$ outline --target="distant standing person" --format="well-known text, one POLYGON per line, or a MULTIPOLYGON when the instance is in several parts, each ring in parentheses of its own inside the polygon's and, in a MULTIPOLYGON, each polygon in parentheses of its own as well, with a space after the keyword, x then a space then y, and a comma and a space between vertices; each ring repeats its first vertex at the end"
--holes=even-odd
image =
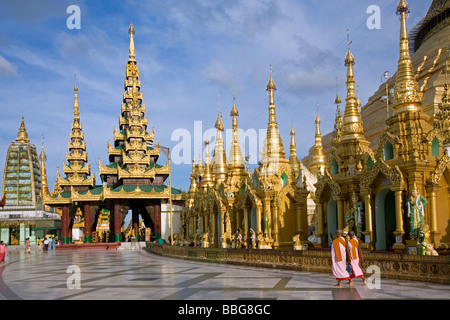
POLYGON ((44 252, 47 252, 49 247, 49 239, 48 241, 47 237, 45 237, 43 243, 43 248, 44 252))
POLYGON ((54 250, 54 241, 52 237, 50 235, 49 237, 49 241, 48 239, 49 243, 49 250, 54 250))
POLYGON ((6 254, 7 252, 7 248, 5 244, 4 245, 4 241, 1 241, 0 244, 0 262, 4 263, 6 254))
POLYGON ((352 230, 349 233, 350 240, 348 242, 349 249, 350 255, 350 259, 352 267, 353 272, 351 276, 349 283, 351 287, 353 284, 352 279, 355 278, 362 278, 364 285, 367 283, 363 273, 359 265, 360 260, 361 262, 365 261, 363 259, 362 252, 360 248, 359 243, 355 234, 352 230))
POLYGON ((337 229, 336 234, 336 238, 332 242, 331 248, 332 264, 332 272, 338 282, 335 286, 341 287, 341 281, 350 279, 350 273, 346 270, 347 262, 347 256, 346 251, 347 249, 345 240, 342 236, 342 231, 337 229))
POLYGON ((29 254, 31 253, 30 250, 31 249, 30 246, 30 241, 28 237, 27 236, 25 243, 26 247, 25 248, 25 252, 29 254))

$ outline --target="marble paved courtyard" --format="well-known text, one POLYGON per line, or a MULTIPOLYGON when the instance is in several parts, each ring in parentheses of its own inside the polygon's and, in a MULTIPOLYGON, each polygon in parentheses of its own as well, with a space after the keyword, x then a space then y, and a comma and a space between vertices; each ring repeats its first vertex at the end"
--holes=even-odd
POLYGON ((36 249, 27 255, 21 250, 11 250, 5 264, 0 264, 0 300, 124 300, 286 300, 384 299, 450 299, 450 285, 387 279, 381 278, 380 289, 370 289, 364 286, 361 280, 356 280, 353 289, 346 284, 341 288, 333 287, 336 283, 330 269, 330 274, 259 268, 219 264, 212 264, 161 257, 142 250, 92 251, 52 251, 44 254, 36 249))

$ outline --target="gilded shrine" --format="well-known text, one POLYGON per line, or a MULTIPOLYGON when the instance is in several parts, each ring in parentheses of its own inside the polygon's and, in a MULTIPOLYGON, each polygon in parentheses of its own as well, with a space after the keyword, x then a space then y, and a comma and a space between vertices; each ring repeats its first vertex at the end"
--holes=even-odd
POLYGON ((72 244, 73 227, 77 212, 82 212, 83 224, 78 226, 83 228, 82 242, 119 242, 125 240, 126 234, 132 234, 138 241, 143 240, 142 221, 154 240, 171 237, 172 217, 176 226, 181 205, 181 191, 171 187, 170 178, 170 156, 165 165, 157 164, 161 152, 169 153, 168 149, 154 143, 154 130, 148 131, 149 122, 141 88, 138 65, 135 56, 134 34, 135 30, 131 23, 129 30, 130 37, 129 58, 126 67, 123 95, 119 120, 119 129, 113 128, 114 144, 107 143, 109 163, 104 165, 99 158, 100 185, 96 184, 94 175, 92 176, 84 139, 83 128, 79 115, 78 89, 75 84, 74 114, 66 157, 67 163, 63 164, 64 178, 60 175, 58 167, 56 181, 53 193, 44 197, 45 204, 60 209, 62 213, 62 239, 64 244, 72 244), (125 216, 130 210, 132 217, 129 228, 123 226, 125 216), (164 183, 169 179, 169 187, 164 183))
POLYGON ((179 245, 225 248, 294 249, 303 250, 314 247, 329 247, 332 235, 338 229, 355 231, 360 239, 364 250, 377 251, 391 250, 401 253, 437 255, 448 251, 450 244, 450 184, 448 80, 450 58, 449 41, 449 1, 433 1, 426 17, 408 35, 407 22, 410 12, 407 1, 400 0, 396 9, 400 22, 398 71, 384 83, 366 105, 362 106, 356 92, 356 60, 349 45, 344 61, 346 69, 346 95, 344 112, 339 107, 343 103, 338 93, 335 98, 336 112, 334 131, 322 137, 319 114, 315 120, 316 126, 315 143, 305 158, 299 161, 296 154, 295 132, 292 127, 289 156, 286 155, 276 119, 275 96, 276 87, 271 73, 266 89, 269 94, 267 134, 258 167, 251 173, 240 149, 237 134, 239 112, 235 102, 231 110, 233 139, 228 159, 225 153, 223 139, 224 126, 219 112, 215 127, 217 131, 213 159, 206 151, 204 164, 193 159, 190 188, 185 198, 186 204, 182 224, 186 227, 177 234, 179 245), (310 214, 310 201, 314 201, 314 213, 310 214))

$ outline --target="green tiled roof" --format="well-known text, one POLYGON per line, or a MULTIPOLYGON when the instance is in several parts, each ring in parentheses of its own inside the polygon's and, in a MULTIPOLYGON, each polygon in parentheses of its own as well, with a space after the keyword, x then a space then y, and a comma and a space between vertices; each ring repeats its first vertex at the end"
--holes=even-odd
MULTIPOLYGON (((92 195, 96 195, 101 194, 103 190, 103 186, 101 185, 99 186, 95 186, 91 189, 89 191, 92 195)), ((87 191, 83 191, 85 192, 79 192, 80 195, 86 195, 87 193, 87 191)))
MULTIPOLYGON (((144 192, 148 192, 149 193, 153 191, 156 192, 160 193, 167 189, 169 187, 165 185, 157 185, 159 186, 151 185, 139 185, 140 190, 144 192)), ((137 187, 137 185, 121 185, 119 186, 114 188, 113 186, 110 191, 117 192, 123 191, 128 192, 133 192, 137 187)), ((181 190, 176 189, 172 187, 172 194, 182 194, 181 190)))

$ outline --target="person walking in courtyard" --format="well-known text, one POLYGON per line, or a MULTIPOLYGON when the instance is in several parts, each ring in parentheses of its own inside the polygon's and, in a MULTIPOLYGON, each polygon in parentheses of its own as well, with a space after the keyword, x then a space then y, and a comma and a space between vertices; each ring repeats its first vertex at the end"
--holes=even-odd
POLYGON ((43 247, 44 252, 47 252, 49 247, 49 241, 46 236, 45 238, 44 236, 43 247))
POLYGON ((30 251, 31 248, 29 247, 31 246, 29 238, 27 236, 25 243, 25 252, 28 254, 32 253, 30 251))
POLYGON ((347 249, 346 242, 342 235, 343 235, 342 230, 337 230, 335 239, 332 242, 331 248, 332 264, 332 272, 338 282, 335 286, 341 287, 341 281, 350 279, 350 273, 346 270, 347 264, 347 249))
POLYGON ((4 245, 4 241, 1 241, 0 244, 0 262, 3 263, 5 262, 5 257, 7 252, 7 248, 5 244, 4 245))
POLYGON ((348 249, 350 256, 350 262, 352 267, 352 271, 353 271, 349 280, 349 284, 351 288, 353 285, 353 283, 352 279, 357 278, 362 278, 364 285, 368 284, 366 278, 365 280, 364 274, 361 269, 359 265, 360 260, 361 262, 365 261, 363 259, 362 252, 360 248, 359 243, 354 231, 350 231, 348 235, 349 235, 350 240, 348 242, 348 249))
POLYGON ((54 250, 54 241, 52 237, 53 236, 49 236, 48 240, 49 242, 49 250, 54 250))

